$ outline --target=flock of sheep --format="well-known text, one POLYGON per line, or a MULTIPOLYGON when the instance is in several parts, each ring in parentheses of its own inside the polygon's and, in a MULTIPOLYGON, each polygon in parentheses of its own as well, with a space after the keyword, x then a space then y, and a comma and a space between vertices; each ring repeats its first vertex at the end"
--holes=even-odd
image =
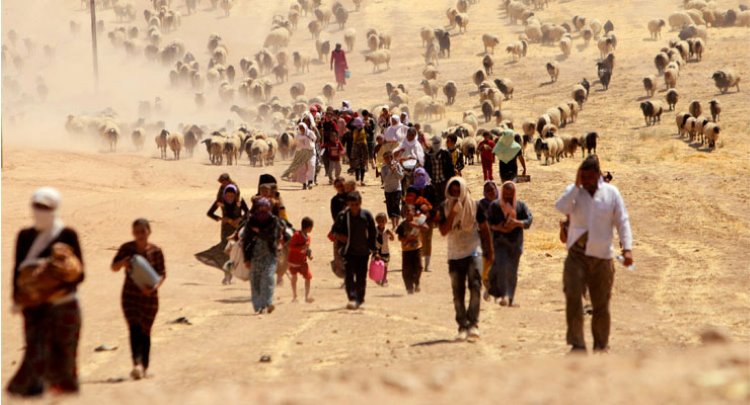
MULTIPOLYGON (((666 91, 665 96, 669 111, 673 111, 680 97, 676 88, 680 72, 688 67, 689 62, 701 62, 703 54, 707 49, 708 37, 707 27, 750 26, 750 11, 743 6, 737 11, 732 9, 719 10, 714 3, 701 0, 685 1, 685 10, 672 13, 667 19, 671 28, 679 31, 677 38, 668 41, 668 46, 661 49, 653 60, 658 74, 663 76, 666 91)), ((684 137, 690 142, 699 141, 699 145, 707 144, 709 150, 714 149, 721 130, 717 122, 721 109, 721 105, 718 99, 713 99, 708 102, 710 108, 711 120, 702 115, 703 109, 700 100, 692 100, 689 104, 689 113, 679 112, 676 116, 677 132, 680 137, 684 137)), ((732 68, 725 68, 713 73, 711 77, 722 94, 734 87, 739 92, 740 77, 732 68)), ((660 121, 664 108, 660 100, 648 100, 640 103, 646 125, 654 125, 660 121)), ((652 39, 661 38, 661 30, 667 23, 662 19, 655 19, 648 22, 648 28, 652 39)), ((653 97, 657 90, 658 85, 654 74, 643 78, 643 85, 649 98, 653 97)))
MULTIPOLYGON (((164 159, 169 148, 177 160, 183 147, 190 156, 197 144, 204 143, 212 164, 235 164, 244 152, 253 164, 271 164, 278 151, 284 159, 293 148, 294 124, 310 106, 331 104, 336 93, 335 84, 326 83, 318 96, 306 98, 307 86, 301 82, 290 83, 290 103, 271 93, 288 80, 290 67, 301 73, 308 72, 313 61, 327 63, 332 41, 320 39, 324 28, 335 22, 342 31, 347 51, 353 51, 357 36, 355 28, 346 28, 349 12, 338 0, 328 9, 318 0, 299 0, 290 6, 287 15, 275 15, 262 49, 252 56, 232 56, 228 44, 217 34, 210 35, 207 42, 208 59, 202 66, 195 51, 188 50, 178 39, 162 45, 161 32, 180 29, 180 17, 167 0, 153 0, 153 9, 143 10, 148 30, 142 34, 138 26, 116 28, 108 34, 112 44, 134 54, 138 53, 137 41, 144 37, 143 56, 170 68, 169 79, 172 86, 194 92, 195 105, 202 107, 206 101, 205 90, 214 90, 223 104, 244 123, 236 129, 231 120, 219 131, 192 124, 180 125, 177 131, 166 130, 159 122, 148 123, 142 118, 134 124, 125 125, 106 113, 97 117, 69 116, 66 127, 70 133, 90 132, 100 136, 114 151, 120 134, 129 132, 136 148, 143 148, 145 133, 157 133, 156 143, 164 159), (309 19, 308 27, 317 57, 310 56, 302 50, 289 50, 289 41, 304 17, 309 19)), ((505 0, 502 6, 510 23, 524 25, 521 34, 504 49, 514 63, 525 57, 534 45, 559 45, 561 56, 543 65, 552 83, 558 80, 562 62, 572 53, 574 41, 581 40, 581 50, 594 40, 601 55, 596 65, 599 82, 606 91, 614 73, 617 42, 613 23, 579 15, 559 23, 541 20, 538 11, 550 6, 546 0, 505 0)), ((424 51, 424 66, 419 87, 424 96, 414 96, 404 84, 386 83, 387 102, 372 106, 373 112, 385 104, 393 114, 410 113, 415 121, 445 119, 446 107, 454 104, 460 90, 455 80, 438 83, 440 58, 450 58, 451 38, 468 31, 470 9, 476 1, 459 0, 445 12, 449 23, 442 28, 421 27, 420 37, 424 51)), ((669 15, 668 22, 679 34, 654 59, 658 75, 662 75, 667 89, 665 97, 671 111, 680 98, 675 87, 681 71, 690 62, 699 62, 707 47, 707 25, 718 27, 747 24, 750 20, 746 9, 719 11, 712 2, 692 0, 685 3, 685 10, 669 15)), ((494 119, 495 133, 504 128, 515 128, 513 116, 503 105, 513 99, 514 83, 510 77, 494 77, 495 50, 501 43, 497 35, 485 33, 481 38, 484 51, 482 66, 471 76, 476 89, 468 92, 478 96, 480 114, 472 110, 464 111, 461 124, 449 121, 442 135, 457 134, 466 158, 473 161, 482 119, 486 125, 494 119)), ((574 156, 579 146, 584 153, 596 153, 597 131, 578 136, 561 134, 560 130, 575 122, 590 94, 591 83, 585 78, 573 86, 570 98, 550 107, 536 119, 522 121, 519 137, 525 149, 532 144, 538 159, 543 155, 547 164, 557 162, 563 157, 574 156)), ((701 115, 700 102, 694 101, 699 107, 677 115, 678 133, 714 146, 720 130, 715 122, 721 107, 717 99, 709 101, 713 117, 711 122, 701 115)), ((374 28, 367 30, 365 60, 373 64, 373 70, 391 66, 391 36, 374 28)), ((660 100, 650 99, 639 104, 648 126, 659 122, 663 108, 660 100)), ((739 76, 730 69, 723 69, 712 76, 722 93, 733 86, 739 90, 739 76)), ((112 0, 117 16, 132 21, 135 17, 131 7, 112 0)), ((659 38, 666 21, 657 18, 646 25, 653 39, 659 38)), ((642 79, 649 99, 655 95, 658 85, 655 74, 642 79)), ((188 10, 195 10, 195 0, 187 0, 188 10)), ((355 9, 359 10, 362 2, 354 1, 355 9)), ((425 132, 433 132, 428 124, 425 132)))

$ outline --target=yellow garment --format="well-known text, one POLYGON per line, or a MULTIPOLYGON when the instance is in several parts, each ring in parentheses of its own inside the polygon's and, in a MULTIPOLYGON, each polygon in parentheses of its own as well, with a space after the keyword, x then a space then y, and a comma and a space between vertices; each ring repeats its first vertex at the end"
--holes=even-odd
POLYGON ((366 145, 367 144, 366 133, 364 129, 355 129, 353 133, 352 134, 353 140, 353 144, 362 144, 366 145))

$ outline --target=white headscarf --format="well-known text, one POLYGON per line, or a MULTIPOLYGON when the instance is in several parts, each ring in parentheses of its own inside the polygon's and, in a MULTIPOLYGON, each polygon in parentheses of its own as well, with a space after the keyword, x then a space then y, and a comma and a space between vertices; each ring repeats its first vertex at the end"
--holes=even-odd
POLYGON ((418 134, 413 141, 409 141, 408 137, 404 137, 404 138, 400 145, 393 153, 400 150, 405 152, 405 156, 412 156, 416 158, 419 162, 420 166, 424 164, 424 151, 422 146, 418 140, 418 134))
POLYGON ((39 232, 33 242, 26 256, 19 267, 22 268, 35 264, 39 255, 43 251, 58 237, 64 228, 64 224, 58 217, 58 211, 61 201, 61 195, 56 189, 48 187, 43 187, 38 189, 33 193, 31 201, 32 205, 36 204, 45 206, 50 208, 50 210, 45 210, 33 208, 34 220, 34 228, 39 232))
POLYGON ((312 132, 304 122, 300 122, 296 133, 297 149, 314 149, 314 143, 317 139, 316 135, 312 132), (300 134, 299 127, 303 127, 304 131, 304 134, 300 134))
POLYGON ((445 215, 448 216, 454 204, 458 204, 458 213, 453 222, 453 229, 457 230, 466 231, 474 230, 476 226, 476 202, 471 198, 469 190, 465 180, 462 177, 456 176, 448 180, 445 192, 446 201, 450 202, 445 207, 445 215), (456 181, 460 186, 460 192, 459 197, 452 197, 449 192, 450 186, 456 181))
POLYGON ((394 141, 400 142, 405 138, 405 134, 407 126, 402 124, 398 116, 395 115, 390 118, 393 122, 391 124, 386 130, 384 134, 384 138, 387 142, 394 141))

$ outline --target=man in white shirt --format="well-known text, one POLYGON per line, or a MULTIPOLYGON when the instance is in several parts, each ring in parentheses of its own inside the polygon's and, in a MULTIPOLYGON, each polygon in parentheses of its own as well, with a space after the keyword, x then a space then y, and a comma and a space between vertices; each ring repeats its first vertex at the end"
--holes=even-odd
POLYGON ((571 345, 573 351, 586 351, 583 329, 582 295, 587 286, 589 291, 593 307, 592 330, 594 340, 593 351, 607 352, 610 327, 609 304, 614 277, 613 252, 612 253, 613 228, 617 228, 625 266, 632 265, 632 234, 628 214, 618 189, 602 180, 598 157, 591 155, 583 162, 578 170, 576 183, 569 185, 556 203, 557 211, 570 216, 567 243, 568 255, 565 261, 563 280, 566 299, 567 343, 571 345))

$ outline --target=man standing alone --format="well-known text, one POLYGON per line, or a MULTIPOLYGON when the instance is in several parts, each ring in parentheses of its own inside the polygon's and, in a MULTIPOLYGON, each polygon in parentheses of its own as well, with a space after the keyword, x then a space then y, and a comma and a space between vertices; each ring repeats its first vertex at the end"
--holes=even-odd
POLYGON ((576 183, 569 185, 556 203, 557 210, 570 217, 567 241, 568 255, 564 264, 563 282, 566 299, 567 343, 572 346, 572 351, 586 351, 583 329, 582 293, 588 287, 593 306, 592 327, 594 342, 593 349, 597 352, 607 352, 610 327, 609 303, 614 279, 612 244, 614 226, 618 230, 625 266, 630 266, 633 262, 632 251, 632 234, 628 214, 618 189, 602 180, 598 157, 591 155, 578 168, 576 183))

